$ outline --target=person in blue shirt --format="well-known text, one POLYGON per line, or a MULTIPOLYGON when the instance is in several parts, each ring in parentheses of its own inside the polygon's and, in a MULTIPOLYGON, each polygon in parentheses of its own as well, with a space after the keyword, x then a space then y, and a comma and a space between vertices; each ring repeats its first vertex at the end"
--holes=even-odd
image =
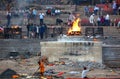
POLYGON ((41 24, 39 30, 40 38, 43 39, 44 37, 45 29, 45 25, 43 24, 41 24))
POLYGON ((86 16, 89 16, 89 7, 87 6, 84 7, 84 12, 86 16))
POLYGON ((117 15, 117 5, 116 1, 113 1, 112 6, 114 16, 115 15, 117 15))

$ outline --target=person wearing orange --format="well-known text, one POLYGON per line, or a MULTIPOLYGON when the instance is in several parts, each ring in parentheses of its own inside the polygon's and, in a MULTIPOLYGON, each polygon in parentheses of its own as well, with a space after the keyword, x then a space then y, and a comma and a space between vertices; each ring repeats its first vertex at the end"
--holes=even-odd
POLYGON ((37 63, 39 63, 40 73, 41 76, 43 76, 45 71, 44 61, 42 60, 41 60, 37 63))

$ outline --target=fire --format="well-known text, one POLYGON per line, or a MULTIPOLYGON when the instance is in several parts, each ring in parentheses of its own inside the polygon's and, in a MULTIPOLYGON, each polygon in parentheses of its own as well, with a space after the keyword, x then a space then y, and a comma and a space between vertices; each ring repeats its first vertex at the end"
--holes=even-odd
POLYGON ((81 29, 79 25, 80 19, 81 18, 79 18, 75 19, 75 21, 73 23, 73 24, 71 28, 70 27, 67 33, 69 35, 80 35, 81 33, 81 29))

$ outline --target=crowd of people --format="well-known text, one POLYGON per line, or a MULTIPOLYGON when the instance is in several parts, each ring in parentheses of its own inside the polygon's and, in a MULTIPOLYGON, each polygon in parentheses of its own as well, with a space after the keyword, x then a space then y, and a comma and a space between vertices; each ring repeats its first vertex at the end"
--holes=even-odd
POLYGON ((42 39, 46 37, 46 34, 47 28, 46 24, 42 24, 38 25, 34 24, 28 24, 27 27, 27 36, 30 38, 38 38, 42 39))
POLYGON ((99 26, 110 26, 111 22, 110 15, 108 14, 104 16, 98 16, 96 21, 94 17, 95 15, 96 14, 92 14, 89 18, 90 23, 94 26, 96 25, 99 26), (95 23, 97 20, 97 24, 95 23))
MULTIPOLYGON (((27 29, 27 37, 30 38, 34 38, 43 39, 47 37, 47 24, 45 24, 44 19, 44 18, 46 15, 50 16, 54 16, 62 14, 60 13, 62 12, 58 9, 53 8, 51 9, 52 8, 47 9, 46 14, 42 12, 37 12, 39 11, 35 9, 37 8, 32 8, 34 9, 26 10, 18 10, 20 11, 15 10, 13 13, 9 11, 8 11, 6 15, 7 20, 6 27, 8 28, 12 26, 10 26, 11 24, 11 18, 13 17, 17 18, 22 17, 24 18, 25 25, 27 29), (39 24, 36 23, 37 18, 39 18, 39 24)), ((109 13, 105 14, 102 14, 102 8, 97 6, 98 5, 95 5, 92 13, 90 13, 90 11, 88 10, 90 10, 88 6, 85 6, 84 9, 85 16, 89 17, 89 23, 93 25, 91 26, 110 26, 111 22, 111 19, 109 13), (97 16, 97 19, 95 19, 95 16, 97 16)), ((116 2, 114 1, 113 1, 111 9, 112 9, 112 14, 114 15, 118 15, 116 14, 120 15, 120 6, 117 6, 116 2)), ((73 13, 70 13, 68 19, 67 24, 68 26, 72 26, 73 21, 77 18, 76 17, 73 13)), ((39 63, 41 70, 40 68, 40 73, 43 77, 45 70, 44 63, 45 62, 41 61, 39 63)), ((84 67, 84 68, 81 75, 82 78, 88 78, 87 75, 87 73, 91 70, 86 68, 88 67, 84 67)), ((63 24, 63 20, 59 17, 57 17, 56 20, 56 25, 61 25, 62 22, 63 24)), ((120 19, 117 23, 117 25, 120 29, 120 19)), ((0 31, 4 29, 0 27, 0 31)))
MULTIPOLYGON (((50 8, 46 8, 46 12, 42 12, 41 10, 41 12, 35 8, 31 8, 27 10, 20 9, 18 10, 8 11, 6 15, 7 20, 6 27, 9 28, 11 27, 11 19, 14 18, 21 18, 22 16, 24 26, 28 27, 27 28, 27 36, 31 38, 41 38, 41 39, 43 38, 42 34, 43 32, 43 36, 46 30, 45 30, 47 26, 47 24, 45 24, 44 18, 47 17, 52 18, 54 15, 56 18, 56 24, 54 25, 62 25, 60 24, 65 23, 62 19, 62 17, 58 15, 62 14, 61 10, 57 9, 53 7, 48 7, 50 8), (41 29, 43 29, 42 33, 40 33, 41 29), (37 22, 39 18, 39 23, 37 23, 37 22), (42 28, 42 26, 45 26, 45 28, 42 28), (31 29, 32 27, 32 31, 31 29)), ((89 26, 112 26, 114 25, 120 27, 120 21, 119 17, 116 19, 112 19, 111 16, 114 15, 120 15, 120 6, 116 3, 117 2, 113 0, 113 3, 109 4, 110 3, 105 3, 101 6, 97 4, 94 7, 93 5, 93 9, 91 12, 91 7, 87 6, 84 7, 84 8, 85 17, 86 15, 89 22, 89 26), (110 7, 112 10, 112 14, 108 12, 104 14, 103 13, 104 8, 106 8, 109 10, 110 7), (103 6, 104 4, 104 7, 103 6)), ((71 11, 66 21, 68 26, 72 26, 72 24, 75 19, 75 17, 73 13, 71 11)), ((81 20, 82 22, 82 17, 81 20)))
POLYGON ((88 6, 88 5, 84 7, 84 12, 86 16, 90 16, 91 13, 94 13, 95 15, 104 15, 104 12, 105 14, 108 13, 113 15, 120 15, 120 4, 117 3, 115 0, 113 0, 113 2, 112 3, 96 4, 95 6, 88 6), (107 12, 105 13, 105 12, 107 12))
POLYGON ((85 6, 84 8, 84 12, 85 16, 89 17, 89 23, 94 26, 97 26, 95 25, 100 26, 111 26, 116 25, 114 26, 119 26, 119 24, 120 18, 118 17, 116 21, 116 19, 112 19, 111 16, 112 15, 120 15, 120 5, 117 4, 116 1, 113 1, 112 4, 107 3, 103 4, 98 4, 100 5, 97 4, 95 5, 93 9, 92 10, 89 6, 85 6), (97 17, 97 19, 94 18, 97 17))
POLYGON ((46 15, 55 16, 56 15, 60 15, 61 14, 61 10, 50 7, 49 7, 46 12, 46 15))
POLYGON ((37 20, 37 18, 39 18, 39 22, 41 22, 38 24, 43 24, 44 22, 44 18, 47 14, 48 17, 49 15, 52 16, 56 16, 61 14, 61 10, 57 9, 53 7, 49 8, 47 8, 46 13, 44 12, 38 12, 40 11, 35 8, 31 8, 26 10, 27 9, 17 9, 9 11, 8 10, 6 15, 7 19, 7 23, 6 26, 9 27, 10 27, 11 23, 11 19, 14 18, 23 18, 24 22, 23 20, 24 23, 22 23, 26 25, 27 23, 31 23, 31 21, 35 23, 37 20))

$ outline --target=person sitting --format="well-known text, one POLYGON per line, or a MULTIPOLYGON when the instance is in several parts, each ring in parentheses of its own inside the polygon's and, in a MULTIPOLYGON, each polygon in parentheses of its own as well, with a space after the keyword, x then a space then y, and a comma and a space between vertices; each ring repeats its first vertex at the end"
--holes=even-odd
POLYGON ((46 15, 51 15, 51 9, 49 9, 46 11, 46 15))
POLYGON ((103 26, 105 25, 105 20, 104 16, 101 16, 100 19, 100 25, 103 26))
POLYGON ((63 20, 59 18, 57 18, 56 21, 56 25, 61 25, 62 22, 63 24, 63 20))

